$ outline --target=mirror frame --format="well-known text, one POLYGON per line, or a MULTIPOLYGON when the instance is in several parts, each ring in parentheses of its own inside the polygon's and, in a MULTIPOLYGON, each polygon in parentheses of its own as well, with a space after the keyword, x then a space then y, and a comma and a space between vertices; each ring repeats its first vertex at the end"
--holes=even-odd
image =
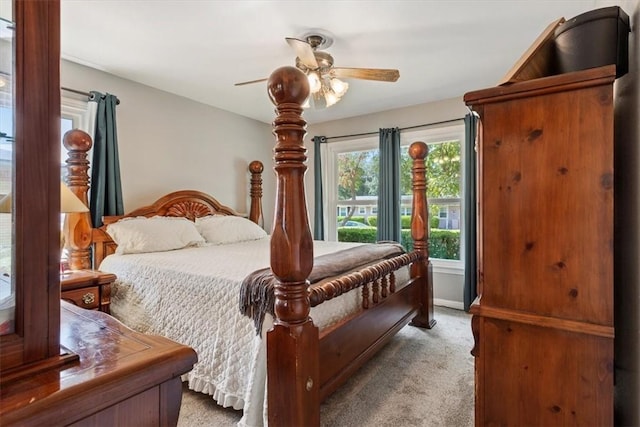
POLYGON ((60 193, 59 189, 60 151, 60 0, 35 1, 27 0, 13 0, 13 20, 15 24, 15 105, 14 188, 12 201, 14 212, 14 280, 16 292, 15 333, 0 336, 0 381, 7 381, 18 376, 63 363, 60 346, 59 215, 60 193))

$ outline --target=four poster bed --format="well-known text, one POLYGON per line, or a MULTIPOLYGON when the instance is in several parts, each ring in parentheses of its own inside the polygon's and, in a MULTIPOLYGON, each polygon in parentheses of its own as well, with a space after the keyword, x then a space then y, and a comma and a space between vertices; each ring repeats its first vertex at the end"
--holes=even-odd
MULTIPOLYGON (((413 143, 408 151, 413 160, 413 202, 411 230, 415 250, 405 253, 392 244, 365 245, 334 242, 313 242, 308 223, 303 180, 306 159, 303 139, 305 128, 301 106, 309 92, 306 76, 294 67, 281 67, 270 76, 268 88, 277 113, 273 131, 277 141, 274 152, 277 187, 273 229, 269 237, 261 229, 261 162, 251 162, 251 207, 248 220, 203 192, 177 191, 161 198, 152 204, 120 217, 105 217, 103 227, 86 231, 87 214, 69 214, 69 259, 72 268, 99 268, 119 276, 111 292, 111 313, 130 327, 147 333, 161 334, 195 348, 199 359, 193 371, 184 377, 192 389, 213 395, 220 405, 244 409, 242 425, 261 425, 263 421, 275 426, 319 425, 320 403, 406 324, 429 328, 434 325, 431 275, 428 257, 428 224, 425 171, 426 143, 413 143), (171 228, 190 227, 184 223, 192 223, 204 238, 180 229, 185 249, 167 250, 157 247, 171 228), (139 224, 147 225, 157 220, 146 240, 154 250, 130 244, 139 224), (248 279, 258 272, 258 281, 248 279)), ((86 152, 91 146, 71 137, 65 139, 70 155, 68 185, 86 202, 88 186, 86 152)))

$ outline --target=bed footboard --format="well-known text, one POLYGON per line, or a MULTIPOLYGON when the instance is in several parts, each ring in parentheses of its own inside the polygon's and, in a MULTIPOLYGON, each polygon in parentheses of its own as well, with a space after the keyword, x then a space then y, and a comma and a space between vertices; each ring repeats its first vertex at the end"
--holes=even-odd
POLYGON ((274 222, 271 240, 271 269, 277 280, 275 287, 275 313, 274 326, 267 334, 267 389, 269 425, 282 426, 320 426, 320 400, 328 395, 381 347, 402 327, 411 321, 415 326, 430 327, 434 325, 428 249, 428 224, 425 167, 427 147, 423 142, 413 143, 409 151, 413 161, 413 201, 412 232, 414 251, 329 282, 310 291, 308 278, 313 266, 313 244, 308 222, 304 186, 306 151, 303 144, 306 123, 302 117, 302 104, 310 93, 306 75, 294 67, 282 67, 273 72, 268 81, 269 96, 276 107, 277 116, 273 123, 276 140, 274 159, 277 184, 274 222), (311 307, 350 290, 361 286, 364 292, 372 292, 378 302, 320 333, 309 316, 311 307), (394 293, 392 278, 386 285, 383 278, 407 263, 411 265, 411 278, 406 285, 394 293))
POLYGON ((412 175, 413 188, 412 235, 415 251, 379 263, 311 289, 311 305, 313 306, 357 287, 363 287, 363 309, 355 315, 329 328, 323 330, 320 335, 320 399, 324 399, 334 391, 391 339, 395 333, 410 322, 415 326, 429 328, 433 327, 436 322, 433 317, 432 272, 428 256, 428 242, 425 158, 428 152, 426 144, 417 141, 410 146, 409 153, 413 160, 412 175), (394 272, 406 265, 411 265, 411 280, 396 293, 394 272), (369 292, 373 306, 369 307, 369 292))
POLYGON ((323 400, 349 379, 352 374, 379 351, 400 329, 408 324, 414 316, 418 315, 419 307, 415 304, 419 297, 421 284, 419 279, 411 279, 408 284, 370 309, 364 310, 336 325, 322 330, 320 340, 320 399, 323 400))
POLYGON ((339 296, 354 289, 361 287, 363 295, 362 304, 362 309, 368 309, 371 301, 374 305, 380 302, 389 295, 395 292, 395 271, 416 261, 422 260, 423 254, 417 251, 413 251, 366 267, 360 270, 310 288, 309 292, 310 306, 314 307, 326 301, 339 296))

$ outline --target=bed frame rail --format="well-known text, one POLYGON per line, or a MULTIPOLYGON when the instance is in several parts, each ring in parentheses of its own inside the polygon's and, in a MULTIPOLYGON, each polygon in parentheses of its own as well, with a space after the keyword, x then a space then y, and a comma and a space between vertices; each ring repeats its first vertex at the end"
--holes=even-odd
POLYGON ((395 276, 393 272, 416 261, 421 260, 423 256, 421 252, 413 251, 366 267, 360 270, 326 282, 322 284, 311 287, 309 291, 310 306, 314 307, 326 301, 339 296, 356 288, 362 287, 363 296, 362 309, 369 309, 369 285, 371 285, 371 301, 375 304, 395 292, 395 276))

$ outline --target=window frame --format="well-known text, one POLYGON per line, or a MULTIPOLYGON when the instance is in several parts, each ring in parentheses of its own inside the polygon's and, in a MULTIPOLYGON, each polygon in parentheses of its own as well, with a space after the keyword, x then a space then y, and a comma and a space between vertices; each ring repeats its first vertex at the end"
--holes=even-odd
POLYGON ((63 118, 72 120, 74 128, 82 130, 88 133, 93 138, 93 133, 90 129, 92 123, 91 115, 89 109, 89 101, 85 99, 85 100, 76 99, 66 96, 62 96, 61 101, 61 117, 63 118))
MULTIPOLYGON (((466 163, 464 146, 465 142, 465 128, 464 123, 460 123, 407 131, 401 133, 401 150, 406 150, 412 142, 421 141, 428 145, 456 140, 460 142, 460 252, 460 260, 454 260, 435 258, 430 257, 430 261, 434 268, 434 272, 445 272, 449 274, 464 275, 465 261, 464 257, 465 253, 465 241, 466 229, 465 224, 466 202, 464 196, 466 192, 464 175, 466 163)), ((431 206, 432 199, 428 199, 429 206, 431 206)))
MULTIPOLYGON (((324 144, 326 147, 326 157, 327 161, 322 163, 326 165, 322 178, 323 182, 323 187, 328 190, 323 192, 323 203, 327 208, 323 219, 325 232, 325 239, 329 241, 337 241, 338 234, 336 221, 330 221, 328 214, 338 212, 338 206, 341 202, 345 202, 339 200, 337 191, 338 185, 338 155, 344 153, 359 151, 366 151, 379 148, 379 140, 377 136, 363 138, 346 140, 324 144)), ((364 204, 370 204, 369 201, 365 202, 357 202, 356 200, 355 205, 364 204)))
MULTIPOLYGON (((459 275, 464 275, 465 235, 465 215, 466 209, 464 195, 466 193, 464 175, 466 160, 464 151, 465 135, 464 123, 457 123, 401 132, 401 149, 405 151, 412 142, 421 141, 430 144, 455 140, 460 141, 460 174, 461 178, 460 187, 460 260, 454 260, 430 258, 435 272, 459 275)), ((339 201, 337 191, 337 160, 339 154, 357 151, 364 151, 379 148, 379 139, 377 135, 354 139, 347 139, 323 145, 321 152, 324 168, 322 179, 323 183, 323 203, 327 208, 323 219, 326 239, 330 241, 337 241, 337 224, 330 220, 329 214, 338 212, 339 201)), ((376 215, 373 209, 371 215, 376 215)))
MULTIPOLYGON (((61 119, 71 120, 72 124, 72 129, 79 129, 89 134, 93 142, 95 119, 95 115, 91 110, 88 99, 77 99, 63 95, 61 98, 61 119)), ((61 132, 61 165, 63 172, 66 167, 67 151, 62 143, 62 139, 64 136, 64 132, 61 132)), ((86 154, 91 158, 93 147, 86 154)), ((91 166, 89 163, 89 169, 91 166)))

